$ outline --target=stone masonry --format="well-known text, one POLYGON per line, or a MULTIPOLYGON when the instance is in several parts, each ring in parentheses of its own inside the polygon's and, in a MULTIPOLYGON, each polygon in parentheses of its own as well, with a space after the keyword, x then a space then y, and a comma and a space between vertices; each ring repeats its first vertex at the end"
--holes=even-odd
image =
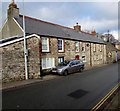
POLYGON ((85 61, 86 61, 85 65, 88 66, 92 65, 90 66, 92 66, 100 64, 104 64, 106 60, 106 51, 105 51, 106 49, 104 44, 91 43, 87 42, 78 41, 79 43, 79 52, 76 52, 75 49, 75 42, 77 41, 73 40, 69 40, 63 39, 64 41, 64 52, 58 52, 58 39, 56 38, 49 38, 49 42, 50 52, 46 53, 42 53, 42 58, 55 58, 55 65, 58 65, 58 57, 64 57, 64 60, 68 60, 75 59, 75 56, 78 55, 79 55, 79 56, 81 60, 84 55, 85 57, 85 61), (85 48, 84 52, 83 50, 82 52, 82 44, 84 44, 85 48), (93 48, 94 50, 93 45, 96 44, 96 48, 94 52, 93 48), (101 50, 100 48, 101 46, 101 50))
MULTIPOLYGON (((24 55, 24 44, 23 40, 20 40, 20 41, 12 43, 12 44, 7 45, 0 47, 0 52, 2 55, 2 81, 5 82, 16 80, 21 80, 25 79, 25 72, 24 55)), ((27 41, 28 57, 28 72, 29 78, 39 78, 40 74, 40 49, 39 44, 40 40, 39 39, 35 37, 30 37, 32 38, 28 38, 27 41)))

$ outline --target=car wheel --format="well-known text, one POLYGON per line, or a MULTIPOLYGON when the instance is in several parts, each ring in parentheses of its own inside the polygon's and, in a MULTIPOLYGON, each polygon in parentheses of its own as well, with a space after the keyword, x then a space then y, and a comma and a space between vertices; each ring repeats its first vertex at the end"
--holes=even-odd
POLYGON ((82 68, 81 69, 80 67, 79 72, 82 72, 82 68))
POLYGON ((67 76, 68 75, 68 71, 66 69, 64 72, 64 76, 67 76))
POLYGON ((84 69, 84 67, 82 67, 82 72, 84 69))

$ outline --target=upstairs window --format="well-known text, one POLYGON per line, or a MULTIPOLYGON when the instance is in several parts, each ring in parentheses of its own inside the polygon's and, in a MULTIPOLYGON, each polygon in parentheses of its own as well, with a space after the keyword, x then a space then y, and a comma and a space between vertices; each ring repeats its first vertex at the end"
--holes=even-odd
POLYGON ((84 56, 82 56, 82 61, 85 62, 86 62, 86 57, 84 56))
POLYGON ((96 44, 93 44, 93 51, 96 51, 96 44))
POLYGON ((79 52, 79 42, 77 40, 75 43, 75 52, 79 52))
POLYGON ((100 51, 102 51, 102 45, 100 45, 100 51))
POLYGON ((42 38, 42 52, 49 52, 49 38, 43 37, 42 38))
POLYGON ((82 53, 83 52, 85 52, 85 47, 86 49, 85 44, 86 43, 81 42, 82 53))
POLYGON ((64 41, 62 39, 58 39, 58 52, 64 52, 64 41))

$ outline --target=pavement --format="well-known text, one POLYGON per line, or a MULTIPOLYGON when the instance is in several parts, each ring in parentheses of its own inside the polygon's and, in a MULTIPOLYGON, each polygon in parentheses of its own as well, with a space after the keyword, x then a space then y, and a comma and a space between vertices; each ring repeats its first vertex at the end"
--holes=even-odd
POLYGON ((120 91, 116 93, 108 104, 105 108, 105 110, 108 109, 115 111, 120 111, 120 91))
POLYGON ((0 90, 7 90, 13 88, 19 87, 23 87, 27 85, 33 84, 39 82, 45 81, 57 78, 60 76, 57 75, 47 75, 43 77, 38 79, 30 79, 26 80, 16 81, 6 83, 2 83, 1 87, 2 86, 1 88, 0 86, 0 90))

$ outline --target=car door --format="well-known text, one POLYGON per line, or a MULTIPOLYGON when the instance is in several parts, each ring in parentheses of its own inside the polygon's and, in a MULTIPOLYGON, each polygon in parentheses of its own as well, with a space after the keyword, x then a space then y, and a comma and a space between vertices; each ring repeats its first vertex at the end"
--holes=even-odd
POLYGON ((75 63, 76 64, 75 67, 75 72, 79 71, 80 69, 80 63, 77 59, 75 63))
POLYGON ((69 73, 72 73, 76 71, 76 65, 74 61, 71 61, 69 65, 69 73))

